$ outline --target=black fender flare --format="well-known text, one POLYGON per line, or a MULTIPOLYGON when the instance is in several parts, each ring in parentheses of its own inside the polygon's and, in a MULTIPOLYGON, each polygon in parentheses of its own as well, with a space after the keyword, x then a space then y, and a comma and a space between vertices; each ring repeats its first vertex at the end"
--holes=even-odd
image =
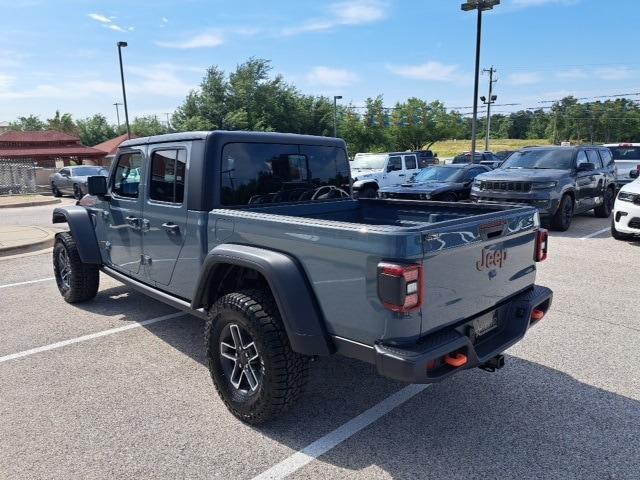
POLYGON ((255 270, 262 274, 268 283, 280 312, 284 326, 293 350, 304 355, 329 355, 335 351, 325 327, 324 319, 314 294, 304 272, 298 262, 290 256, 283 253, 261 248, 232 244, 221 244, 210 251, 203 263, 192 299, 191 307, 195 309, 204 308, 209 290, 223 272, 225 266, 236 265, 255 270))
POLYGON ((79 206, 69 206, 67 207, 58 207, 54 209, 52 217, 52 223, 67 223, 70 231, 76 242, 80 257, 83 263, 92 264, 102 264, 102 260, 92 220, 89 213, 86 208, 79 206))

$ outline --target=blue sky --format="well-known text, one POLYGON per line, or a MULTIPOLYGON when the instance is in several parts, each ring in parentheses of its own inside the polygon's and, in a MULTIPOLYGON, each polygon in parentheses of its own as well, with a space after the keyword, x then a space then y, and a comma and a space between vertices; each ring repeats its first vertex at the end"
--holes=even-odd
MULTIPOLYGON (((114 102, 121 101, 116 42, 123 39, 129 43, 124 53, 130 115, 158 114, 162 119, 179 105, 189 90, 198 86, 206 67, 215 64, 228 71, 252 55, 272 60, 273 69, 306 93, 344 96, 343 102, 361 105, 366 97, 383 94, 387 105, 414 95, 427 100, 441 99, 450 107, 471 106, 476 14, 460 12, 460 0, 348 0, 326 1, 284 0, 190 0, 174 1, 0 0, 0 28, 4 34, 0 47, 0 122, 33 113, 45 118, 57 109, 81 117, 100 112, 115 122, 114 102)), ((503 0, 501 5, 485 16, 481 66, 498 68, 498 104, 517 103, 521 105, 495 108, 497 112, 541 105, 540 100, 552 100, 571 94, 580 97, 640 92, 640 64, 637 43, 640 15, 638 0, 503 0)), ((481 92, 486 94, 487 77, 482 76, 481 92)))

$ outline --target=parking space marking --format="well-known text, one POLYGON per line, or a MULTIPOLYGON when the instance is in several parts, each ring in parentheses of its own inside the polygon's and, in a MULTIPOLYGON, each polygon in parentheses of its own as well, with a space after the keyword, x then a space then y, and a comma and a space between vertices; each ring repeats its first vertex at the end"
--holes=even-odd
POLYGON ((39 279, 35 280, 20 282, 2 285, 0 285, 0 289, 5 288, 13 287, 17 286, 30 284, 48 281, 54 280, 56 278, 54 277, 49 277, 47 278, 39 279))
POLYGON ((583 237, 578 238, 581 240, 585 240, 596 236, 606 232, 610 231, 610 227, 608 227, 592 233, 583 237))
POLYGON ((426 389, 429 385, 417 384, 411 384, 398 391, 331 432, 315 441, 304 448, 255 477, 253 480, 270 480, 283 479, 311 462, 379 419, 426 389))
POLYGON ((43 346, 8 355, 0 357, 0 363, 1 363, 28 356, 43 352, 48 351, 102 337, 156 323, 179 317, 188 314, 184 312, 178 312, 154 318, 139 322, 135 322, 127 325, 106 330, 66 340, 43 346))

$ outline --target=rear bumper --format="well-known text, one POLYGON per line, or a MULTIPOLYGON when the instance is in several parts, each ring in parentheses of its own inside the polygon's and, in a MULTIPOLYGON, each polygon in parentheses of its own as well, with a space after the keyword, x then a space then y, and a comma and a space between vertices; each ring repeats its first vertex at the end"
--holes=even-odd
POLYGON ((413 383, 431 383, 440 381, 462 370, 480 366, 504 351, 524 337, 529 327, 538 322, 531 319, 534 309, 540 309, 546 313, 550 307, 553 295, 551 290, 545 287, 535 286, 529 290, 515 297, 494 311, 498 322, 498 327, 482 336, 476 336, 473 329, 473 319, 458 326, 435 332, 420 340, 416 345, 397 347, 378 344, 374 346, 373 360, 380 374, 396 380, 413 383), (462 366, 454 367, 442 362, 443 357, 456 352, 464 354, 468 361, 462 366))

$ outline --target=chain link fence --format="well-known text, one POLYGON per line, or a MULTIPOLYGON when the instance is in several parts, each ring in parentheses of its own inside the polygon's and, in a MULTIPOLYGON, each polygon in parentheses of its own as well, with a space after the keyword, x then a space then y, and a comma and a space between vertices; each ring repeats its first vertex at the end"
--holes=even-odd
POLYGON ((37 164, 31 160, 26 160, 4 159, 0 158, 0 195, 10 195, 33 194, 37 193, 37 187, 36 176, 37 164))

